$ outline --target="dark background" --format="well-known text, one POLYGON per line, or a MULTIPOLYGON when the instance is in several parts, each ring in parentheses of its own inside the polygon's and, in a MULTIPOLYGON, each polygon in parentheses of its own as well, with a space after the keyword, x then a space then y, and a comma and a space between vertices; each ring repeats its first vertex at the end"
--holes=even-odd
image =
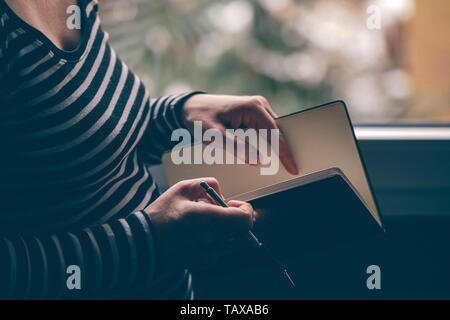
POLYGON ((195 278, 196 298, 205 299, 341 299, 433 299, 450 298, 449 290, 450 286, 450 261, 448 254, 450 219, 442 218, 388 218, 385 222, 389 230, 386 236, 352 245, 327 250, 303 256, 288 262, 289 269, 293 272, 298 289, 292 293, 272 270, 260 268, 253 269, 214 278, 198 276, 195 278), (366 268, 374 263, 381 268, 381 290, 367 290, 366 281, 369 276, 366 272, 366 268))

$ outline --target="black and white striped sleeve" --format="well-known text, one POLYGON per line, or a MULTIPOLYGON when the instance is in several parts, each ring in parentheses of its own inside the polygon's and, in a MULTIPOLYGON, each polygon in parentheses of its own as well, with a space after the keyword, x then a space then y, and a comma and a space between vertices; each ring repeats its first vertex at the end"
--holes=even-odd
POLYGON ((202 94, 205 92, 197 91, 173 95, 164 96, 150 100, 151 107, 150 110, 150 120, 144 136, 144 154, 147 161, 153 164, 160 163, 162 154, 178 143, 171 141, 171 136, 173 131, 180 128, 184 128, 183 119, 183 106, 187 99, 197 94, 202 94))
POLYGON ((71 232, 49 235, 24 235, 0 236, 0 298, 38 298, 36 299, 74 297, 110 293, 123 288, 138 287, 151 284, 154 279, 155 263, 155 252, 151 229, 151 224, 146 212, 138 211, 123 219, 116 220, 110 223, 71 232), (69 289, 67 282, 71 273, 66 273, 71 265, 78 266, 80 271, 80 289, 75 288, 69 289))

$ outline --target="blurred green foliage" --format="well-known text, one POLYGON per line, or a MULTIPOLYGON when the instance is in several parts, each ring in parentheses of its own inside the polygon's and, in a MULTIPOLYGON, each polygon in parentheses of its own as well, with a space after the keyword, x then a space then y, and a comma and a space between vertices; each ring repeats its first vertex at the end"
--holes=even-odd
POLYGON ((356 1, 356 6, 345 2, 324 1, 262 0, 167 0, 163 1, 141 0, 102 0, 99 5, 104 29, 109 32, 112 45, 119 54, 147 85, 153 97, 164 94, 195 89, 212 93, 249 95, 260 94, 267 97, 277 113, 284 114, 335 99, 344 99, 348 103, 352 117, 358 121, 399 117, 408 95, 407 83, 403 73, 390 63, 382 33, 372 32, 366 29, 364 1, 356 1), (393 69, 390 75, 396 81, 385 79, 393 69))

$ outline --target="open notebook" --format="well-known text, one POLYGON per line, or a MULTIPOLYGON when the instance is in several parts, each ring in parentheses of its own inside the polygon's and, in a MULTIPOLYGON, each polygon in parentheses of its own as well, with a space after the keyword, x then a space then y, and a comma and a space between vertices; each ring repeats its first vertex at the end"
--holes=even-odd
MULTIPOLYGON (((342 190, 336 190, 337 186, 323 183, 311 197, 325 201, 329 193, 340 194, 340 199, 334 200, 341 203, 334 205, 342 211, 346 211, 349 206, 344 202, 356 197, 362 203, 365 212, 360 215, 369 213, 380 227, 382 227, 381 217, 359 152, 351 123, 345 105, 342 101, 335 101, 327 104, 311 108, 277 118, 276 122, 284 136, 298 166, 300 173, 296 176, 290 174, 280 165, 278 173, 274 175, 261 175, 259 167, 247 165, 213 164, 185 164, 177 165, 172 162, 170 152, 165 153, 163 157, 163 163, 168 181, 170 186, 181 180, 203 177, 215 177, 220 183, 222 192, 225 198, 250 201, 270 195, 279 193, 302 186, 306 186, 313 182, 328 181, 337 177, 348 185, 348 194, 342 194, 342 190)), ((295 193, 290 199, 282 199, 293 205, 293 201, 297 201, 295 193)), ((299 192, 308 193, 304 187, 299 192)), ((339 215, 346 214, 339 211, 339 215)))

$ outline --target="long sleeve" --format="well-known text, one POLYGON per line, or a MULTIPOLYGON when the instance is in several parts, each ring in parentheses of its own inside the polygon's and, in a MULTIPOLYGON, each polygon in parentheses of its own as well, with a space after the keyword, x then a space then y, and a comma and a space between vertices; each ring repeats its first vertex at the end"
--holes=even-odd
POLYGON ((197 91, 186 93, 164 96, 150 100, 150 120, 142 141, 143 151, 145 158, 149 163, 156 164, 161 162, 161 155, 175 145, 177 143, 171 141, 171 135, 173 131, 179 128, 184 128, 182 117, 183 110, 183 106, 187 99, 197 94, 202 94, 205 92, 197 91))
POLYGON ((138 211, 123 219, 119 219, 106 224, 71 232, 49 235, 24 235, 0 236, 0 298, 60 298, 109 293, 124 288, 149 285, 154 281, 155 259, 154 245, 151 230, 151 223, 144 211, 138 211), (81 288, 70 290, 67 282, 72 273, 67 270, 70 265, 75 265, 80 268, 81 288))

